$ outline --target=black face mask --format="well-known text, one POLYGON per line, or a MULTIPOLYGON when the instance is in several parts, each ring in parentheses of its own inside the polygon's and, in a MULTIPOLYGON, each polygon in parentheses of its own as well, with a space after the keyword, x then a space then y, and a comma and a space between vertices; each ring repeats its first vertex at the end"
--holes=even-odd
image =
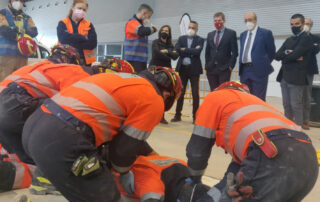
POLYGON ((292 28, 291 26, 292 33, 295 35, 299 34, 301 32, 301 28, 299 25, 298 27, 294 26, 292 28))
POLYGON ((167 39, 169 36, 167 33, 163 32, 160 34, 160 37, 163 39, 167 39))

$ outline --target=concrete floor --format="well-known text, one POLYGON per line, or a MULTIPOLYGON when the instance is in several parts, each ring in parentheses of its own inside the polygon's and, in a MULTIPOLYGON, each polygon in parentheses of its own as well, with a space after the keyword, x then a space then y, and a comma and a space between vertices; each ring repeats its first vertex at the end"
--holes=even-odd
MULTIPOLYGON (((185 148, 193 129, 192 118, 191 113, 192 109, 192 105, 191 101, 186 100, 184 107, 182 121, 177 123, 170 123, 167 125, 161 124, 157 126, 148 141, 159 154, 164 155, 172 156, 186 160, 185 152, 185 148)), ((213 185, 221 179, 228 165, 231 160, 230 156, 225 154, 221 148, 214 147, 212 153, 206 173, 203 182, 209 185, 213 185)), ((32 202, 64 202, 67 200, 60 196, 33 196, 28 194, 28 189, 13 191, 0 194, 0 202, 11 202, 17 194, 25 194, 29 195, 32 202)), ((320 195, 320 178, 318 178, 317 182, 311 193, 302 201, 304 202, 315 202, 319 201, 320 195)), ((320 128, 312 128, 309 131, 305 131, 311 138, 316 149, 320 149, 320 128)), ((283 111, 281 100, 280 98, 272 97, 268 97, 266 101, 282 111, 283 111)), ((171 111, 165 114, 168 121, 173 118, 175 107, 173 107, 171 111)))

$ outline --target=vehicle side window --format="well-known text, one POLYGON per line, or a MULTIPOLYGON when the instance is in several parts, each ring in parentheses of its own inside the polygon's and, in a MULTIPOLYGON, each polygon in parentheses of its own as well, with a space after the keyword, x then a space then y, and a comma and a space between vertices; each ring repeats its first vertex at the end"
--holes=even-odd
POLYGON ((50 54, 46 49, 40 46, 39 46, 41 57, 41 59, 46 59, 50 54))

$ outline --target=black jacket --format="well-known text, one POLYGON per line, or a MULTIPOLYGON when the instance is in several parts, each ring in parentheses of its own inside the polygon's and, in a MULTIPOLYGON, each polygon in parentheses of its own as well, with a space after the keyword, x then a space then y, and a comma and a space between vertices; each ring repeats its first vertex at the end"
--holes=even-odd
POLYGON ((312 46, 312 38, 304 32, 298 36, 292 36, 287 39, 283 44, 276 54, 275 60, 282 61, 282 66, 280 71, 277 77, 277 81, 281 83, 282 77, 288 84, 300 85, 304 85, 308 84, 307 77, 307 69, 309 64, 310 58, 310 54, 312 46), (293 53, 286 53, 286 50, 293 50, 293 53), (301 61, 297 60, 302 57, 304 59, 301 61))
POLYGON ((207 71, 207 74, 218 74, 218 73, 226 70, 230 68, 228 67, 234 68, 238 55, 238 49, 236 33, 234 30, 225 28, 222 38, 220 40, 218 48, 217 48, 215 43, 216 41, 215 35, 217 31, 216 30, 209 33, 208 32, 207 40, 207 44, 205 52, 205 67, 207 71))
POLYGON ((171 64, 171 59, 175 60, 179 57, 178 53, 171 52, 175 50, 173 44, 171 43, 172 44, 165 43, 158 39, 157 39, 153 41, 152 46, 152 58, 150 62, 150 65, 153 65, 165 67, 172 67, 171 64), (164 49, 168 49, 168 53, 164 54, 166 53, 159 52, 164 49))
POLYGON ((317 74, 319 73, 317 61, 316 55, 319 53, 320 49, 320 36, 316 35, 314 35, 310 33, 309 36, 312 38, 313 46, 311 50, 311 53, 309 65, 307 71, 308 74, 310 75, 317 74))
POLYGON ((188 44, 187 40, 188 36, 184 35, 185 36, 180 36, 176 45, 175 44, 175 49, 176 49, 180 56, 177 64, 176 71, 180 73, 185 73, 193 75, 198 75, 203 73, 201 60, 200 57, 201 52, 203 48, 204 40, 204 39, 197 35, 193 37, 193 41, 191 47, 192 48, 188 48, 188 44), (189 68, 188 72, 183 72, 184 68, 181 68, 183 59, 186 57, 190 57, 191 59, 191 64, 189 68), (185 50, 181 52, 181 48, 185 48, 185 50), (200 49, 196 49, 197 46, 200 46, 200 49))

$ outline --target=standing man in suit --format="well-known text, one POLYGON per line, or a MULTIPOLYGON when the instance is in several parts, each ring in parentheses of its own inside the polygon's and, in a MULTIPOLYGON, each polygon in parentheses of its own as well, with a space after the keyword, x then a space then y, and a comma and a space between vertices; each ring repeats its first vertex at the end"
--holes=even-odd
POLYGON ((310 59, 311 51, 313 44, 311 37, 304 31, 304 27, 305 19, 303 15, 299 14, 294 14, 291 18, 290 23, 293 34, 294 35, 286 39, 286 40, 276 54, 275 60, 282 61, 282 66, 277 78, 280 83, 282 93, 282 97, 285 116, 289 119, 295 122, 297 125, 302 126, 303 122, 303 91, 305 90, 305 86, 308 85, 307 75, 307 71, 309 64, 310 59))
POLYGON ((313 44, 311 51, 311 54, 308 67, 307 68, 307 75, 308 85, 305 86, 305 90, 303 92, 303 123, 302 128, 306 130, 309 130, 309 123, 311 106, 310 105, 312 89, 313 80, 315 74, 319 74, 317 60, 316 55, 319 53, 320 49, 320 37, 311 33, 311 30, 313 26, 313 22, 311 18, 306 18, 305 20, 305 24, 304 28, 306 33, 311 37, 313 44))
POLYGON ((206 62, 205 67, 207 72, 207 76, 209 83, 211 91, 212 91, 216 88, 221 84, 225 82, 230 80, 230 76, 233 68, 234 68, 237 59, 238 53, 238 49, 236 33, 234 30, 226 28, 224 25, 225 23, 225 16, 223 12, 218 12, 214 14, 214 25, 216 29, 208 34, 207 39, 207 44, 205 52, 205 60, 206 62))
POLYGON ((268 77, 274 70, 271 64, 275 56, 275 45, 273 35, 271 31, 260 27, 257 24, 257 17, 255 13, 251 12, 246 14, 244 20, 248 29, 248 30, 240 34, 240 58, 239 60, 240 64, 239 69, 240 81, 245 84, 247 84, 250 90, 251 94, 256 96, 265 101, 268 82, 268 77))
POLYGON ((188 34, 183 36, 179 37, 178 41, 175 47, 178 52, 180 56, 176 67, 176 71, 179 72, 183 87, 181 95, 177 102, 176 112, 175 117, 170 121, 175 122, 181 121, 181 112, 183 107, 184 97, 188 80, 190 80, 192 92, 193 102, 193 122, 195 119, 195 115, 197 110, 199 106, 199 82, 200 74, 203 74, 202 68, 202 64, 200 59, 200 55, 203 48, 204 39, 197 35, 198 27, 198 23, 195 21, 191 21, 188 28, 188 34))

